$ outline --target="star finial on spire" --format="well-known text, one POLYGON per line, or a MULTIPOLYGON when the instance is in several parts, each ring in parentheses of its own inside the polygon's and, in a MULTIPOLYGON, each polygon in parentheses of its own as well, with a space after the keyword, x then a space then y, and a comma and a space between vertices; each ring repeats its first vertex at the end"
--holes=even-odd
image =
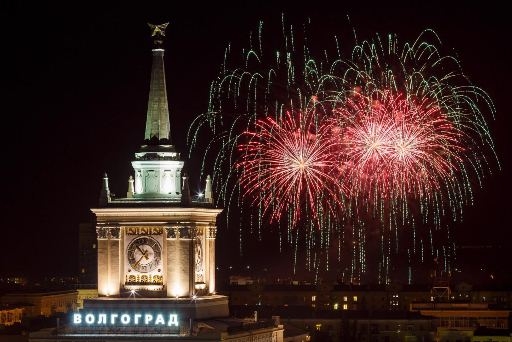
POLYGON ((165 37, 165 30, 169 23, 168 22, 162 24, 156 25, 149 23, 148 24, 151 30, 151 35, 153 39, 153 43, 156 48, 161 47, 162 44, 165 37))

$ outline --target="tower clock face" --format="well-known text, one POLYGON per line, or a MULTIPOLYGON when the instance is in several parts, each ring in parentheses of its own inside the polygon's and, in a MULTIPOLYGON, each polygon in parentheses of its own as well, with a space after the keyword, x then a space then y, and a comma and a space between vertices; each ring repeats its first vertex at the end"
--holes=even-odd
POLYGON ((131 241, 127 248, 127 255, 129 264, 133 270, 143 273, 151 272, 159 266, 161 261, 161 247, 158 241, 151 237, 147 236, 137 237, 131 241))

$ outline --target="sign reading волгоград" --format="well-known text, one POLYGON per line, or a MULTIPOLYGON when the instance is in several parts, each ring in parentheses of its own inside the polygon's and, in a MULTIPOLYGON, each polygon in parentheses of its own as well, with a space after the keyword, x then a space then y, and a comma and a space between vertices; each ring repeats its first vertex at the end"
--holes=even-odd
POLYGON ((178 315, 173 313, 149 312, 124 312, 96 312, 74 313, 73 312, 71 321, 73 327, 143 327, 147 328, 152 327, 169 328, 173 328, 179 331, 179 326, 178 315))

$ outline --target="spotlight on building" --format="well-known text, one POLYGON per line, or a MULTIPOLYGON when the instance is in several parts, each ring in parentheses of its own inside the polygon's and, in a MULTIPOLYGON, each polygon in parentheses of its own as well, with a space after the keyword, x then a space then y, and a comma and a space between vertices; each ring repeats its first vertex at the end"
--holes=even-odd
POLYGON ((195 285, 195 289, 198 290, 204 290, 206 287, 206 283, 202 282, 196 282, 195 285))

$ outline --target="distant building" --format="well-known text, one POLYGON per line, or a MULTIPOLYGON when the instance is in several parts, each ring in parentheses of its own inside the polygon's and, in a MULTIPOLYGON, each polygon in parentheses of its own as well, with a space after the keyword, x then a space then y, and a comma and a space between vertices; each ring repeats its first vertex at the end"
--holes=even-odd
POLYGON ((0 285, 7 287, 12 286, 25 286, 28 282, 28 281, 27 277, 23 276, 2 276, 4 277, 0 277, 0 285))
POLYGON ((20 307, 0 305, 0 327, 4 326, 10 326, 16 323, 21 323, 23 316, 24 309, 20 307))
POLYGON ((97 242, 95 226, 91 223, 80 223, 79 228, 79 283, 81 287, 86 286, 92 286, 96 287, 97 283, 97 242))
POLYGON ((436 336, 438 341, 447 342, 456 340, 469 341, 478 328, 499 329, 504 331, 509 328, 508 324, 511 310, 493 309, 486 303, 457 303, 453 302, 447 303, 438 303, 432 302, 430 303, 415 303, 411 304, 411 311, 419 312, 421 315, 432 318, 433 323, 436 328, 436 336))
POLYGON ((329 341, 410 341, 469 342, 475 330, 484 327, 504 332, 509 328, 510 312, 512 311, 510 297, 512 290, 500 289, 474 292, 466 285, 458 286, 457 291, 452 293, 452 299, 461 297, 474 299, 476 303, 457 301, 438 302, 439 298, 434 298, 430 289, 416 286, 352 286, 323 284, 318 286, 306 285, 251 284, 242 286, 232 284, 227 292, 230 298, 230 311, 236 315, 245 316, 255 309, 261 317, 280 316, 285 328, 289 326, 307 330, 312 339, 325 339, 329 341))
POLYGON ((13 306, 22 308, 26 317, 28 318, 41 316, 48 317, 60 313, 68 313, 76 310, 78 296, 78 292, 73 290, 66 291, 38 292, 21 291, 16 293, 4 294, 0 299, 0 304, 13 306))
POLYGON ((508 330, 500 329, 477 328, 474 332, 470 342, 512 342, 512 332, 509 328, 508 330))
POLYGON ((382 316, 363 318, 354 318, 349 320, 351 326, 353 326, 349 333, 350 340, 363 342, 366 341, 384 341, 395 342, 406 341, 410 342, 417 341, 434 341, 434 333, 432 330, 432 324, 430 319, 425 317, 395 317, 382 315, 382 316))
POLYGON ((84 301, 91 299, 98 298, 98 292, 96 288, 78 288, 77 290, 78 294, 77 299, 77 304, 76 306, 78 310, 83 309, 84 303, 84 301))
POLYGON ((359 311, 384 311, 388 310, 399 311, 408 311, 410 303, 420 301, 424 302, 430 300, 430 290, 426 288, 408 286, 399 288, 381 285, 372 286, 366 285, 349 286, 345 285, 306 285, 254 284, 249 286, 232 285, 226 292, 230 299, 230 305, 258 305, 281 306, 305 306, 319 309, 359 311))
POLYGON ((230 285, 249 285, 254 283, 254 279, 253 278, 249 276, 244 276, 234 275, 229 277, 229 281, 230 285))

